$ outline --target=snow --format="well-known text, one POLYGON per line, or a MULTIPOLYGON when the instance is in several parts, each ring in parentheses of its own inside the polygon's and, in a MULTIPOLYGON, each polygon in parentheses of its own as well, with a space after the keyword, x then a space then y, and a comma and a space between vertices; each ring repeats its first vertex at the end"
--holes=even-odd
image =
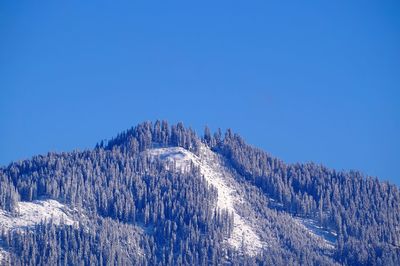
POLYGON ((296 217, 294 219, 299 226, 303 229, 307 231, 310 236, 316 239, 320 242, 322 246, 329 249, 333 249, 335 248, 335 244, 337 237, 337 233, 333 231, 324 229, 323 227, 319 226, 317 221, 310 219, 296 217))
POLYGON ((66 206, 62 204, 55 200, 39 200, 31 202, 18 202, 18 214, 16 215, 0 210, 0 228, 5 228, 6 230, 15 229, 35 226, 33 225, 38 224, 43 220, 50 222, 51 219, 54 224, 60 224, 62 220, 64 224, 71 225, 78 223, 72 217, 73 211, 66 206))
MULTIPOLYGON (((78 225, 78 222, 72 218, 73 210, 55 200, 39 200, 31 202, 18 202, 18 214, 12 214, 3 210, 0 210, 0 230, 5 229, 6 231, 11 230, 17 230, 31 227, 43 221, 50 222, 51 219, 54 224, 59 224, 63 221, 64 224, 71 225, 78 225)), ((0 264, 3 265, 7 264, 9 252, 2 247, 2 243, 0 241, 0 264)))
POLYGON ((227 239, 227 243, 234 248, 239 250, 243 246, 244 250, 248 255, 253 256, 257 254, 267 244, 260 239, 252 225, 252 223, 248 218, 240 216, 237 210, 239 204, 244 201, 239 190, 239 186, 230 172, 224 165, 221 158, 207 147, 201 143, 200 150, 200 155, 198 156, 189 151, 179 147, 158 148, 147 150, 146 153, 153 157, 158 157, 163 160, 175 163, 175 169, 179 171, 188 171, 192 164, 200 169, 201 174, 203 175, 207 182, 217 189, 218 196, 215 208, 225 209, 233 215, 234 219, 233 230, 230 237, 227 239))

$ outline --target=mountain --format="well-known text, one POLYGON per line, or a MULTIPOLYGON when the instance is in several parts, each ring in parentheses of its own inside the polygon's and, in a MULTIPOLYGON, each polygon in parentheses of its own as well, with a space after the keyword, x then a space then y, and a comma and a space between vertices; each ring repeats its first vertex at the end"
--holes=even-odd
POLYGON ((397 186, 364 176, 358 172, 340 172, 315 164, 287 164, 263 151, 249 145, 238 135, 227 129, 224 135, 219 131, 212 134, 207 127, 202 137, 198 137, 195 132, 179 123, 170 127, 166 121, 141 123, 107 142, 98 143, 92 150, 57 153, 35 156, 31 159, 12 163, 0 169, 0 260, 3 265, 23 265, 400 265, 400 193, 397 186))

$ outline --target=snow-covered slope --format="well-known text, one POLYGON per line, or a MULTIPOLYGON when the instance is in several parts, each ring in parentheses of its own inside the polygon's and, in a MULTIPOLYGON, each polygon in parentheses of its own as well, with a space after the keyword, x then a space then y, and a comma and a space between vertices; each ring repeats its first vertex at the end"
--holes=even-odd
MULTIPOLYGON (((39 200, 31 202, 18 202, 18 214, 12 214, 0 209, 0 230, 17 230, 31 227, 43 221, 50 222, 51 220, 53 224, 59 224, 62 222, 69 225, 77 225, 78 221, 73 218, 74 211, 65 205, 62 204, 55 200, 46 199, 48 200, 39 200)), ((0 241, 0 265, 5 265, 7 263, 9 252, 2 247, 2 243, 0 241)))
POLYGON ((18 202, 18 215, 13 215, 0 209, 0 228, 4 228, 7 230, 33 226, 45 220, 49 222, 51 219, 54 224, 60 224, 62 220, 64 224, 71 225, 78 222, 72 218, 73 211, 71 209, 55 200, 39 200, 31 202, 18 202))
POLYGON ((233 232, 226 242, 238 250, 243 245, 244 251, 250 255, 256 255, 267 243, 260 238, 251 220, 240 215, 237 208, 243 201, 239 187, 233 176, 224 165, 220 157, 204 145, 200 147, 200 157, 180 147, 174 147, 151 149, 146 152, 151 156, 156 156, 163 160, 171 161, 175 163, 175 169, 179 171, 186 171, 190 169, 192 163, 199 168, 201 173, 208 182, 217 189, 218 195, 216 207, 226 210, 233 214, 234 219, 233 232))

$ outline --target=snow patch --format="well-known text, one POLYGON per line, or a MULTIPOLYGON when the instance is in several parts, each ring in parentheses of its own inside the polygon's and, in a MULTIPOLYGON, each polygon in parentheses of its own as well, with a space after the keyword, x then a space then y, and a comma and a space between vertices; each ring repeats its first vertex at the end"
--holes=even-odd
POLYGON ((71 209, 55 200, 47 200, 39 200, 31 202, 19 202, 17 209, 17 214, 12 214, 7 212, 3 210, 0 210, 0 228, 3 228, 7 230, 10 230, 27 227, 31 227, 45 220, 49 223, 51 219, 54 224, 59 224, 62 222, 68 225, 74 225, 79 223, 72 218, 73 211, 71 209))
POLYGON ((237 249, 243 248, 246 253, 252 256, 256 255, 267 244, 261 240, 251 225, 251 221, 239 215, 236 209, 238 204, 243 202, 237 183, 231 173, 224 167, 220 157, 203 144, 200 145, 200 155, 198 156, 180 147, 174 147, 150 149, 145 152, 153 157, 157 157, 163 160, 174 163, 176 171, 187 172, 193 165, 199 168, 201 173, 209 184, 216 188, 218 195, 216 207, 224 209, 233 214, 234 221, 232 234, 227 240, 228 244, 237 249))
MULTIPOLYGON (((22 229, 32 227, 42 221, 53 222, 53 224, 59 224, 62 222, 68 225, 78 225, 77 221, 73 219, 73 210, 55 200, 39 200, 31 202, 18 202, 17 210, 17 214, 12 214, 3 210, 0 210, 0 230, 5 230, 5 231, 22 229)), ((3 248, 0 239, 0 264, 4 265, 8 263, 10 252, 3 248)))
POLYGON ((330 249, 334 249, 335 248, 335 244, 337 237, 337 233, 333 231, 329 230, 327 230, 319 225, 318 226, 318 222, 312 219, 308 219, 304 218, 294 217, 295 222, 309 233, 313 238, 317 239, 321 243, 323 247, 330 249))

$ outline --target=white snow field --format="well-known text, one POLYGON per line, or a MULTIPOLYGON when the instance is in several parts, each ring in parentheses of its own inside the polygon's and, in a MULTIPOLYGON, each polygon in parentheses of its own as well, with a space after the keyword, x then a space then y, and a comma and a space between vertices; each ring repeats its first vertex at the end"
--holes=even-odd
POLYGON ((233 231, 227 242, 233 247, 237 249, 243 247, 245 252, 252 256, 256 255, 267 243, 263 242, 258 235, 252 225, 251 221, 239 215, 237 210, 238 206, 243 200, 237 182, 229 171, 224 166, 220 157, 203 144, 201 144, 200 151, 200 157, 183 148, 179 147, 172 147, 151 149, 146 152, 151 156, 156 156, 163 160, 175 162, 176 170, 181 171, 187 171, 191 168, 191 163, 199 168, 201 173, 207 181, 210 184, 217 189, 218 196, 216 204, 216 207, 224 209, 233 214, 234 220, 233 231))
POLYGON ((49 223, 51 219, 54 224, 60 224, 62 220, 64 224, 71 225, 77 223, 72 216, 73 211, 65 205, 62 204, 55 200, 47 199, 49 200, 39 200, 31 202, 18 202, 18 215, 13 215, 0 209, 0 228, 5 228, 6 230, 15 229, 34 226, 34 225, 46 220, 49 223))
MULTIPOLYGON (((53 224, 59 224, 62 222, 69 225, 77 225, 78 221, 74 220, 73 215, 73 210, 55 200, 48 199, 46 200, 39 200, 31 202, 18 202, 18 214, 12 214, 3 210, 0 210, 0 230, 17 230, 31 227, 43 221, 50 222, 51 220, 53 224)), ((8 251, 3 248, 0 241, 0 265, 3 265, 7 264, 9 254, 8 251)))

